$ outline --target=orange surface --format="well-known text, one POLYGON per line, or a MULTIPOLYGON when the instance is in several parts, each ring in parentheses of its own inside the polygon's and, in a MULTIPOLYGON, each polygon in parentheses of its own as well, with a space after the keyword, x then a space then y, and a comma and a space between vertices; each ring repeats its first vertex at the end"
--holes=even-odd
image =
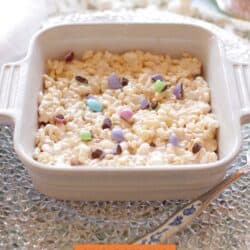
POLYGON ((110 245, 92 244, 78 244, 77 246, 76 244, 74 250, 176 250, 176 245, 170 244, 164 245, 166 244, 154 245, 135 245, 115 244, 110 245))

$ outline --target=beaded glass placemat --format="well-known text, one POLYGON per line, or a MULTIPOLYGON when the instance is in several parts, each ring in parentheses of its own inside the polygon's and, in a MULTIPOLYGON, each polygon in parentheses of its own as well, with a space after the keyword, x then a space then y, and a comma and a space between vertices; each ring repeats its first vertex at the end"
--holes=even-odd
MULTIPOLYGON (((0 249, 72 249, 74 243, 126 243, 155 228, 175 211, 188 202, 179 200, 124 202, 89 202, 61 201, 50 198, 37 192, 33 187, 27 171, 19 160, 13 149, 12 128, 8 126, 0 126, 0 249)), ((245 176, 225 191, 186 229, 168 241, 178 244, 178 249, 237 249, 246 250, 250 248, 250 177, 245 176)), ((91 15, 75 15, 59 17, 51 19, 43 25, 45 27, 59 23, 78 22, 111 22, 115 21, 168 22, 172 20, 183 22, 199 23, 216 32, 224 42, 229 57, 233 60, 244 62, 249 62, 250 48, 248 44, 237 37, 213 25, 189 18, 167 13, 163 16, 159 16, 156 11, 153 15, 145 12, 135 14, 129 12, 118 14, 110 12, 91 15)), ((250 147, 250 125, 245 125, 241 131, 244 139, 241 153, 230 167, 231 172, 237 167, 242 166, 246 163, 246 152, 250 147)))

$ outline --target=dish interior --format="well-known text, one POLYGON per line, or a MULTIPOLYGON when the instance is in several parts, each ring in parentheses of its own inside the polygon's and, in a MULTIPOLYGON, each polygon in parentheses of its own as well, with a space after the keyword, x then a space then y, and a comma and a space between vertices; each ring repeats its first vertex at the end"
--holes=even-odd
POLYGON ((26 75, 24 90, 25 95, 23 103, 23 113, 22 118, 18 124, 18 130, 23 132, 18 134, 20 141, 25 152, 31 157, 34 150, 34 140, 37 128, 37 100, 39 91, 41 91, 43 84, 42 76, 46 70, 46 61, 50 58, 62 58, 66 51, 70 50, 74 50, 76 57, 82 55, 85 50, 108 50, 114 52, 122 52, 130 50, 138 49, 155 53, 165 53, 175 57, 179 56, 184 52, 188 52, 199 58, 203 66, 203 76, 208 83, 211 91, 211 100, 212 110, 220 124, 220 129, 218 130, 219 158, 222 159, 226 156, 231 153, 236 143, 239 131, 239 126, 234 122, 235 116, 231 111, 230 93, 228 84, 225 73, 225 64, 223 54, 218 40, 212 33, 199 27, 189 25, 171 24, 91 24, 87 25, 70 25, 55 27, 40 33, 33 41, 30 48, 28 62, 28 71, 26 75))

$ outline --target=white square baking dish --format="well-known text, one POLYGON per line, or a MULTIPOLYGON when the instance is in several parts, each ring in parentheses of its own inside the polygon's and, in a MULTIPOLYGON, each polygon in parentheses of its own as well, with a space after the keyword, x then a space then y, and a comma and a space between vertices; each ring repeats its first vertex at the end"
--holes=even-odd
POLYGON ((82 200, 144 200, 167 199, 188 199, 193 198, 206 191, 223 179, 228 167, 240 150, 241 142, 241 135, 240 130, 241 124, 250 120, 250 74, 249 65, 243 65, 231 62, 225 57, 223 45, 219 39, 210 31, 196 25, 172 23, 163 24, 149 23, 145 24, 135 23, 120 23, 98 24, 70 24, 57 26, 41 31, 33 37, 26 58, 21 61, 3 66, 0 77, 0 123, 15 123, 14 138, 14 147, 19 157, 29 171, 34 185, 40 192, 59 199, 82 200), (163 52, 175 56, 185 51, 197 56, 202 61, 204 77, 208 82, 211 90, 212 108, 219 121, 220 127, 218 132, 219 154, 219 161, 207 164, 183 165, 136 166, 130 167, 97 167, 84 166, 80 167, 64 166, 48 166, 33 160, 34 140, 37 127, 37 104, 38 94, 43 84, 42 75, 46 71, 45 63, 48 58, 57 58, 63 56, 67 50, 73 50, 78 57, 87 49, 98 50, 107 49, 111 51, 118 52, 134 49, 138 49, 155 52, 163 52))

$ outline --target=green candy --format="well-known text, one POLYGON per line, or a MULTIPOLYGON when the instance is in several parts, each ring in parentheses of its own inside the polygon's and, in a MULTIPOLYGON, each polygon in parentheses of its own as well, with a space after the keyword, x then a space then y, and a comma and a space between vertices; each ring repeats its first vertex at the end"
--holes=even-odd
POLYGON ((87 130, 82 130, 80 133, 81 140, 85 141, 89 141, 92 140, 92 136, 90 132, 87 130))
POLYGON ((165 83, 163 81, 159 80, 158 79, 155 83, 155 90, 158 92, 162 92, 165 87, 165 83))

